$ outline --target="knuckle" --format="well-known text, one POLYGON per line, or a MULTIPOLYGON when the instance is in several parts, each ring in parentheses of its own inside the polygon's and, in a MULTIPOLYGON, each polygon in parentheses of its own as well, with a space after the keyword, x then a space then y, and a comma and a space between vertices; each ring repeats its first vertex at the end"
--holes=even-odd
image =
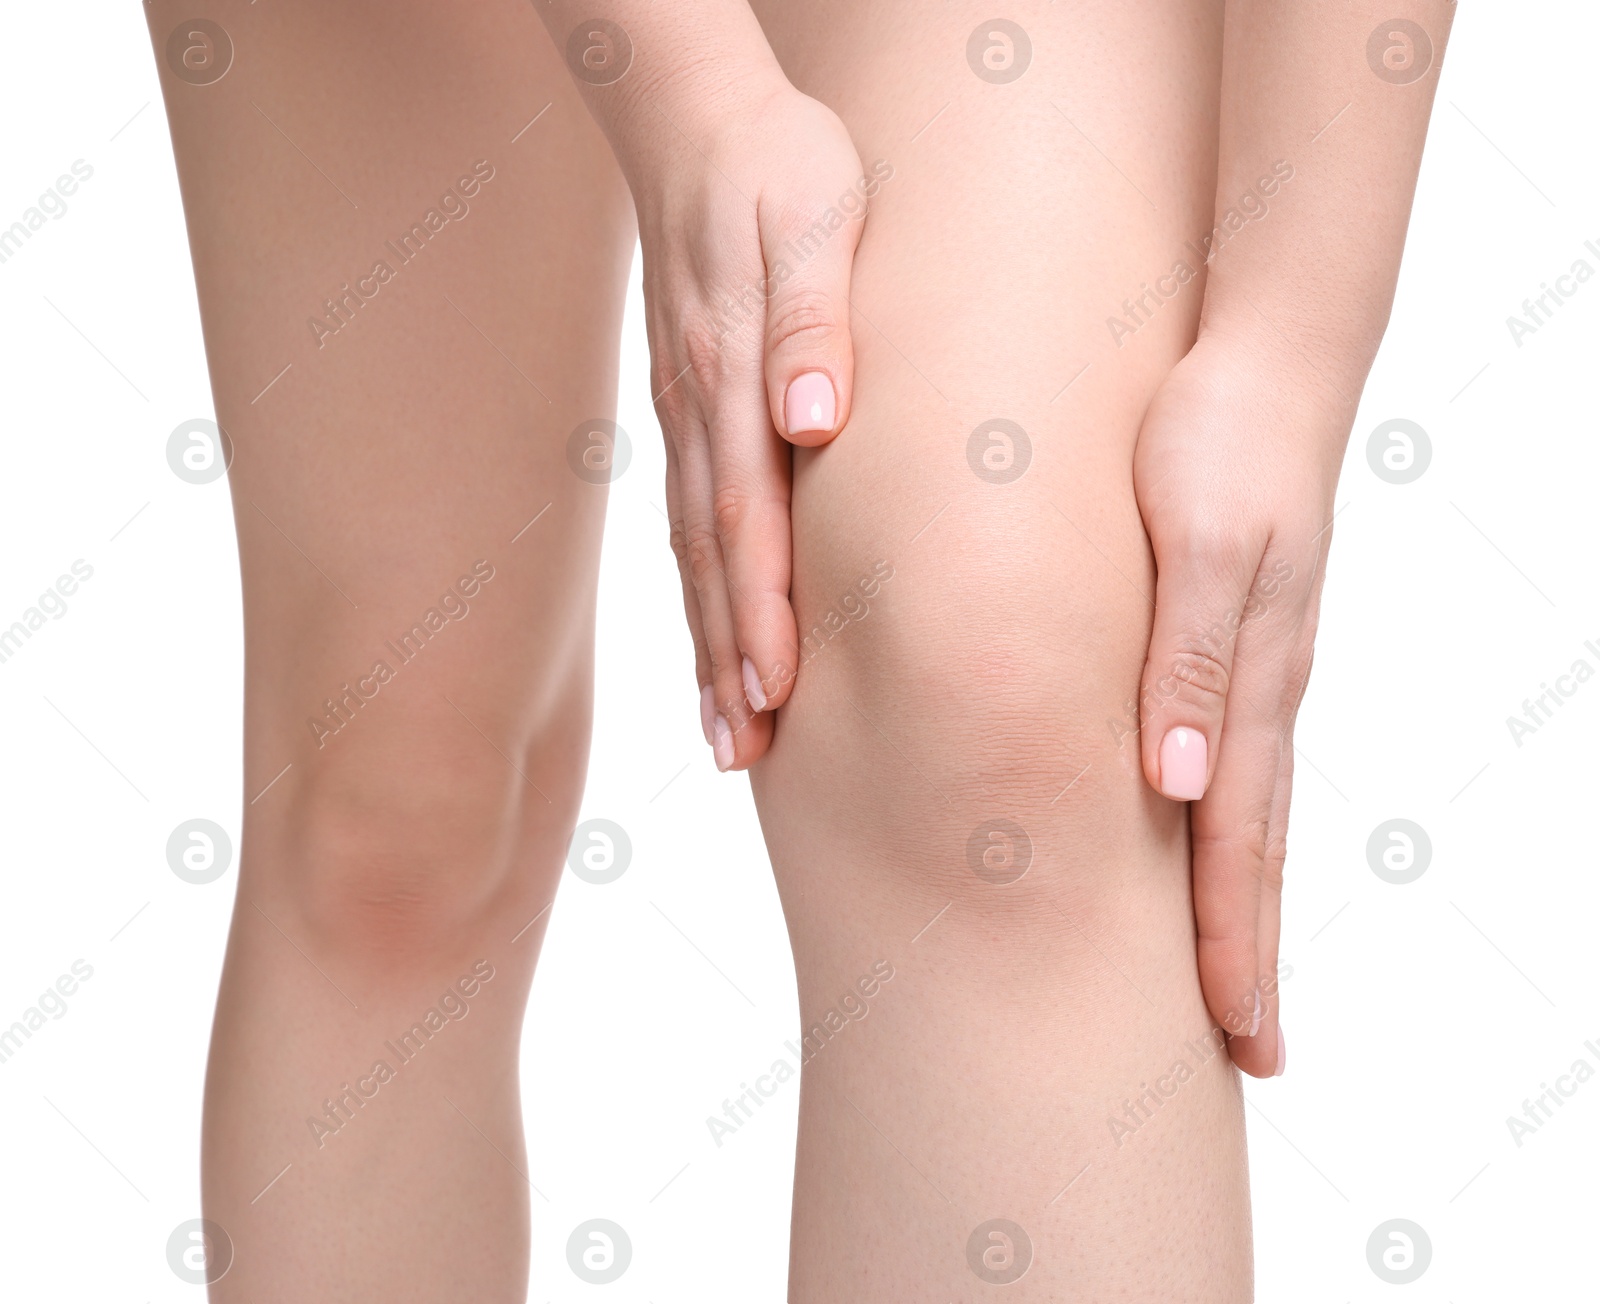
POLYGON ((774 303, 769 317, 766 342, 769 352, 799 344, 818 345, 826 342, 838 329, 838 321, 831 298, 820 289, 796 290, 774 303))
POLYGON ((1192 642, 1176 651, 1164 672, 1151 686, 1157 705, 1179 700, 1188 705, 1206 708, 1219 707, 1226 699, 1230 681, 1229 666, 1212 647, 1192 642))
POLYGON ((687 573, 689 558, 688 536, 683 521, 676 521, 671 524, 669 532, 669 543, 681 571, 687 573))
POLYGON ((708 637, 706 641, 705 658, 706 679, 712 687, 718 712, 726 717, 726 709, 724 703, 729 699, 724 687, 728 676, 727 659, 716 641, 708 637))
POLYGON ((1308 686, 1314 659, 1314 630, 1309 630, 1297 645, 1290 658, 1286 687, 1288 696, 1287 703, 1292 712, 1297 712, 1308 686))
POLYGON ((1281 898, 1284 882, 1284 868, 1287 856, 1287 833, 1280 829, 1270 835, 1264 847, 1261 882, 1263 892, 1271 896, 1281 898))
POLYGON ((658 388, 653 403, 659 423, 664 435, 669 458, 675 461, 686 443, 693 420, 693 401, 679 386, 663 391, 658 388))
POLYGON ((653 355, 651 367, 651 379, 653 402, 670 441, 678 441, 684 420, 692 409, 693 402, 689 387, 685 361, 677 355, 663 352, 653 355))
POLYGON ((1251 532, 1240 529, 1237 524, 1213 514, 1197 514, 1169 523, 1160 532, 1159 560, 1168 566, 1177 565, 1188 567, 1214 567, 1220 564, 1230 564, 1242 558, 1247 549, 1246 541, 1251 532))
POLYGON ((1265 882, 1268 874, 1270 823, 1266 815, 1247 818, 1232 832, 1204 834, 1196 834, 1194 839, 1197 854, 1202 850, 1222 860, 1231 867, 1246 871, 1259 882, 1265 882))
POLYGON ((697 392, 704 395, 717 393, 725 368, 724 335, 709 321, 692 320, 681 324, 679 332, 683 361, 681 367, 687 367, 687 372, 674 388, 679 388, 685 380, 692 379, 697 392))
POLYGON ((672 360, 658 353, 653 357, 650 370, 651 378, 651 393, 656 395, 658 403, 667 401, 675 386, 673 382, 679 370, 672 360))
POLYGON ((1208 648, 1191 647, 1180 651, 1174 662, 1174 674, 1189 693, 1201 698, 1220 699, 1227 695, 1230 676, 1228 666, 1217 653, 1208 648))
POLYGON ((697 590, 703 590, 721 570, 721 553, 720 544, 715 528, 708 524, 698 524, 685 527, 684 542, 688 572, 697 590))
POLYGON ((750 498, 740 489, 729 487, 721 487, 715 492, 712 505, 713 517, 717 536, 725 546, 736 547, 750 516, 752 505, 750 498))
POLYGON ((736 481, 716 488, 712 501, 712 517, 716 533, 726 555, 729 550, 744 550, 755 555, 745 557, 745 563, 774 561, 780 554, 787 556, 789 518, 787 502, 767 491, 765 485, 736 481))

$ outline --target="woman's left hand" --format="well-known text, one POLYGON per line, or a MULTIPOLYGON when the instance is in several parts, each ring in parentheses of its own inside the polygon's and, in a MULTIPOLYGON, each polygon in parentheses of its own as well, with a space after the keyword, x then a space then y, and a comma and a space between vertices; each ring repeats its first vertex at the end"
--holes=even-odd
POLYGON ((1167 797, 1192 803, 1193 891, 1201 988, 1210 1013, 1229 1034, 1232 1059, 1244 1071, 1259 1078, 1281 1073, 1284 1062, 1277 985, 1281 892, 1293 758, 1292 728, 1308 680, 1333 512, 1332 500, 1354 407, 1304 362, 1291 366, 1263 341, 1204 334, 1156 393, 1141 429, 1134 458, 1135 493, 1158 567, 1154 624, 1140 693, 1141 761, 1148 781, 1167 797))

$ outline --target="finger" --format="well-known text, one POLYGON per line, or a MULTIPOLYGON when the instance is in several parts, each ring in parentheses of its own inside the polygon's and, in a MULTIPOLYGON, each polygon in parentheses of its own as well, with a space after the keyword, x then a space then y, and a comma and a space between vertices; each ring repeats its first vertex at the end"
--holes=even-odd
POLYGON ((848 420, 853 392, 853 350, 849 326, 851 270, 863 222, 849 218, 832 228, 824 218, 833 210, 813 203, 791 204, 764 199, 758 218, 770 292, 767 304, 765 366, 767 401, 774 428, 793 445, 816 446, 831 441, 848 420))
POLYGON ((1174 800, 1194 801, 1204 795, 1218 765, 1236 643, 1241 626, 1254 617, 1259 597, 1253 592, 1262 553, 1250 543, 1214 542, 1157 547, 1158 570, 1155 613, 1149 651, 1140 686, 1141 757, 1146 778, 1162 794, 1174 800))
POLYGON ((1207 1007, 1230 1034, 1230 1051, 1240 1069, 1255 1076, 1274 1076, 1279 1062, 1276 993, 1276 958, 1288 795, 1285 755, 1291 752, 1290 729, 1299 694, 1294 655, 1305 617, 1303 600, 1245 627, 1237 642, 1220 755, 1211 789, 1191 808, 1198 966, 1207 1007))
POLYGON ((718 769, 732 769, 735 753, 731 708, 742 700, 741 660, 735 639, 722 556, 715 528, 712 505, 713 486, 705 425, 694 402, 680 400, 675 405, 667 435, 676 452, 682 536, 677 542, 696 602, 709 665, 700 670, 702 690, 711 687, 714 705, 710 740, 718 769))
POLYGON ((1211 1016, 1230 1034, 1230 1051, 1239 1069, 1255 1076, 1270 1076, 1276 1068, 1275 1032, 1258 983, 1262 969, 1260 921, 1267 880, 1272 801, 1278 778, 1279 738, 1275 721, 1248 703, 1244 690, 1234 694, 1227 723, 1227 747, 1219 762, 1212 789, 1190 808, 1193 842, 1193 880, 1198 966, 1202 993, 1211 1016), (1260 1035, 1264 1028, 1274 1037, 1269 1048, 1260 1035))
POLYGON ((1275 1050, 1275 1066, 1269 1071, 1279 1077, 1286 1071, 1287 1049, 1281 1018, 1279 955, 1284 868, 1287 854, 1287 830, 1294 771, 1293 729, 1310 675, 1320 585, 1315 574, 1294 656, 1277 680, 1285 686, 1286 696, 1279 709, 1284 718, 1280 733, 1278 773, 1270 810, 1265 869, 1259 910, 1258 937, 1258 987, 1264 1000, 1263 1021, 1254 1055, 1265 1066, 1267 1050, 1275 1050))
MULTIPOLYGON (((771 429, 758 391, 757 402, 736 413, 722 407, 714 420, 711 443, 714 518, 725 569, 724 575, 741 662, 742 698, 753 713, 770 712, 782 704, 790 694, 797 662, 798 639, 790 599, 792 548, 790 521, 790 452, 771 429)), ((741 762, 755 759, 741 753, 741 762)))
MULTIPOLYGON (((1283 718, 1280 732, 1278 772, 1270 809, 1266 859, 1258 921, 1258 987, 1263 999, 1262 1025, 1254 1047, 1239 1052, 1265 1068, 1269 1050, 1276 1056, 1271 1075, 1282 1076, 1287 1066, 1287 1043, 1282 1021, 1279 952, 1281 936, 1282 892, 1287 851, 1287 834, 1295 765, 1293 732, 1310 676, 1327 554, 1326 526, 1313 541, 1316 550, 1303 596, 1304 604, 1293 654, 1276 679, 1285 694, 1278 708, 1283 718)), ((1285 581, 1294 578, 1294 567, 1280 561, 1274 568, 1277 577, 1285 581)), ((1237 661, 1253 659, 1252 639, 1246 633, 1244 650, 1236 654, 1237 661)))
POLYGON ((757 713, 750 710, 747 701, 741 700, 734 704, 728 718, 733 739, 735 758, 729 769, 743 770, 764 755, 769 747, 775 732, 775 715, 770 712, 757 713))
MULTIPOLYGON (((753 714, 772 712, 788 698, 797 666, 798 638, 790 598, 792 547, 790 519, 791 451, 771 427, 758 356, 753 348, 745 358, 733 358, 720 383, 710 417, 710 449, 714 516, 736 641, 740 652, 743 702, 753 714)), ((739 731, 737 757, 741 768, 760 756, 768 731, 739 731)))
POLYGON ((1279 987, 1279 954, 1283 875, 1287 846, 1287 821, 1292 785, 1294 755, 1291 730, 1280 733, 1278 771, 1269 814, 1266 859, 1259 910, 1257 951, 1259 972, 1256 986, 1262 1001, 1262 1024, 1249 1053, 1265 1067, 1267 1051, 1272 1053, 1273 1065, 1266 1071, 1277 1077, 1283 1074, 1286 1063, 1286 1044, 1281 1021, 1281 993, 1279 987))
POLYGON ((702 730, 708 747, 714 744, 714 692, 711 686, 711 661, 698 602, 688 564, 687 538, 682 515, 678 462, 673 439, 665 439, 666 453, 666 482, 665 487, 670 543, 679 571, 685 614, 694 649, 696 682, 700 689, 699 710, 702 730))

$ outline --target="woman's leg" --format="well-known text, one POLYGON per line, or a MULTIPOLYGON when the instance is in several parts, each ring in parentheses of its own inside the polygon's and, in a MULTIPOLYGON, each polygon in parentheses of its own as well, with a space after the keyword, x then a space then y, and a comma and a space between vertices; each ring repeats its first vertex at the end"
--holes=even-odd
POLYGON ((529 1191, 518 1106, 518 1040, 525 998, 578 804, 587 755, 595 578, 606 487, 568 448, 575 427, 613 413, 621 306, 634 233, 624 186, 534 14, 510 0, 446 7, 420 1, 333 7, 301 0, 246 6, 156 0, 150 7, 186 208, 218 416, 236 451, 231 475, 243 575, 246 644, 245 815, 239 891, 215 1022, 204 1118, 204 1209, 232 1242, 233 1263, 212 1293, 217 1300, 523 1301, 527 1282, 529 1191))
POLYGON ((1140 774, 1135 698, 1149 634, 1154 569, 1132 491, 1131 450, 1150 394, 1194 339, 1202 289, 1200 239, 1212 230, 1221 9, 1155 3, 1031 6, 1024 35, 973 6, 826 3, 758 6, 780 58, 797 84, 841 112, 867 163, 889 163, 854 266, 856 397, 850 426, 827 448, 797 453, 794 593, 805 639, 797 685, 753 782, 795 946, 806 1041, 790 1281, 794 1304, 989 1298, 993 1286, 1015 1281, 1007 1299, 1242 1301, 1250 1295, 1250 1228, 1240 1088, 1197 986, 1185 808, 1154 795, 1140 774))

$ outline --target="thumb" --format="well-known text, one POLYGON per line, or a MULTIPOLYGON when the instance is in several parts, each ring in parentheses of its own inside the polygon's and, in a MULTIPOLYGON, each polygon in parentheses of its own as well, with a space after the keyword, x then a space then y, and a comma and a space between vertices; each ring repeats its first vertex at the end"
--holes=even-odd
POLYGON ((1215 771, 1237 639, 1241 626, 1253 616, 1250 607, 1257 564, 1238 555, 1227 557, 1200 549, 1187 549, 1170 558, 1158 555, 1156 606, 1149 653, 1140 685, 1141 760, 1147 779, 1154 788, 1172 800, 1193 801, 1203 796, 1215 771))
POLYGON ((762 231, 763 250, 769 275, 765 345, 765 378, 774 427, 791 444, 814 447, 829 442, 848 421, 853 385, 853 349, 849 326, 851 270, 862 222, 848 218, 836 230, 814 213, 775 223, 773 232, 762 231))

